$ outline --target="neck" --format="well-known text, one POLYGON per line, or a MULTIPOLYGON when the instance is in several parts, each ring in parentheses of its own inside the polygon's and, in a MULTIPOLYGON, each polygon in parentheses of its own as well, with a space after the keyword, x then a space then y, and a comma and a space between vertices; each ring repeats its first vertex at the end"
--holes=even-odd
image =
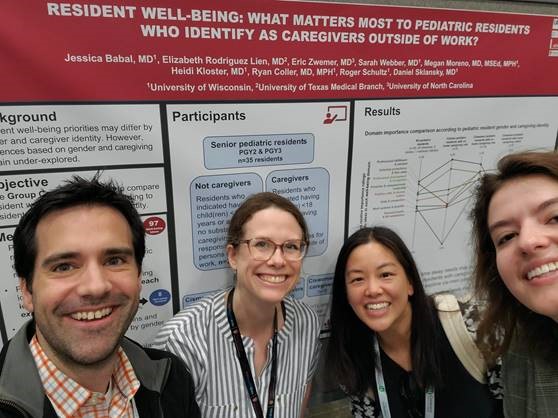
POLYGON ((273 319, 277 309, 278 328, 280 327, 281 321, 281 308, 280 304, 275 305, 247 297, 241 289, 236 288, 234 294, 232 307, 240 331, 242 335, 249 336, 253 338, 257 338, 265 334, 273 335, 273 319))
POLYGON ((68 375, 82 386, 89 390, 96 392, 105 393, 107 390, 113 373, 116 366, 116 355, 111 361, 106 363, 105 367, 99 368, 97 366, 93 369, 82 366, 81 370, 75 370, 74 376, 68 375))
POLYGON ((408 331, 394 330, 385 331, 379 334, 378 333, 379 342, 381 346, 384 351, 393 351, 398 350, 404 347, 408 347, 410 351, 411 330, 409 329, 408 331))
POLYGON ((71 359, 59 355, 55 352, 43 341, 42 336, 37 333, 37 337, 42 349, 48 357, 60 371, 83 387, 91 391, 105 393, 108 387, 117 362, 117 355, 116 351, 107 358, 92 365, 84 365, 76 362, 71 359))
POLYGON ((412 312, 410 304, 408 306, 400 319, 393 324, 390 328, 377 334, 380 346, 386 354, 403 368, 408 371, 412 369, 411 352, 411 334, 412 312))

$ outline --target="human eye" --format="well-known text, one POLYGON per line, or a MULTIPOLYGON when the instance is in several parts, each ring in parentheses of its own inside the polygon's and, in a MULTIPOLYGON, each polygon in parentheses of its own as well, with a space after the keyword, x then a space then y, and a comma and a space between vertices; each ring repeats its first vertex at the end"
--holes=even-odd
POLYGON ((505 233, 495 237, 494 239, 494 243, 496 247, 500 247, 504 245, 514 238, 517 234, 515 232, 511 232, 509 233, 505 233))
POLYGON ((261 250, 266 250, 272 247, 272 243, 265 239, 255 238, 250 241, 250 244, 253 248, 261 250))
POLYGON ((110 266, 119 266, 126 263, 127 259, 125 257, 119 256, 111 256, 106 260, 105 265, 110 266))
POLYGON ((52 272, 57 273, 67 273, 73 270, 74 267, 69 263, 68 262, 64 262, 62 263, 58 263, 52 266, 52 272))
POLYGON ((364 278, 361 276, 356 275, 354 276, 349 276, 347 280, 347 283, 350 284, 357 284, 363 282, 364 278))
POLYGON ((291 252, 300 252, 301 250, 302 245, 300 241, 286 241, 283 245, 284 250, 291 252))
POLYGON ((394 277, 394 273, 390 271, 384 271, 380 273, 380 277, 384 279, 387 279, 392 277, 393 275, 394 277))
POLYGON ((550 217, 549 221, 547 222, 550 224, 558 224, 558 214, 552 214, 550 217))

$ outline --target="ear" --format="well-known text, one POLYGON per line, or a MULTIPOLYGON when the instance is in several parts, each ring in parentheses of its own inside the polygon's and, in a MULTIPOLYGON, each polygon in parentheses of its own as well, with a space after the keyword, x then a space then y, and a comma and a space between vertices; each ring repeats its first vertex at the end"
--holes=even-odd
POLYGON ((409 297, 413 295, 414 293, 414 289, 412 284, 408 281, 408 295, 409 297))
POLYGON ((227 244, 226 251, 229 264, 232 269, 235 270, 237 269, 236 252, 236 247, 231 244, 227 244))
POLYGON ((32 291, 28 288, 26 280, 22 278, 19 279, 20 288, 23 298, 23 305, 27 311, 33 313, 34 311, 32 296, 32 291))

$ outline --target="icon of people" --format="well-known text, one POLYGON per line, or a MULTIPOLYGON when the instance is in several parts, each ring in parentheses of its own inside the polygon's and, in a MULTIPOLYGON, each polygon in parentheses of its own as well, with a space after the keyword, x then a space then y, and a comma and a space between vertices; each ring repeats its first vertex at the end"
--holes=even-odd
POLYGON ((336 119, 338 115, 336 114, 332 116, 333 115, 329 112, 327 112, 326 115, 325 120, 324 118, 323 124, 329 124, 333 123, 336 119))

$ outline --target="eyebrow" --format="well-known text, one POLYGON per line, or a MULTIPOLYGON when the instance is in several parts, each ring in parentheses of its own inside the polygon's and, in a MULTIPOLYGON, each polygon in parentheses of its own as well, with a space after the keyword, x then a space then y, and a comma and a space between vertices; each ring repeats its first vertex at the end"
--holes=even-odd
POLYGON ((44 259, 41 264, 41 267, 46 267, 57 262, 70 259, 75 258, 80 254, 76 252, 63 252, 61 253, 56 253, 44 259))
MULTIPOLYGON (((536 212, 540 212, 540 211, 544 210, 553 205, 558 204, 558 197, 556 197, 547 200, 543 202, 536 208, 536 212)), ((494 223, 488 227, 489 233, 491 233, 496 229, 507 226, 508 225, 513 222, 511 220, 503 219, 505 220, 501 220, 494 223)))
MULTIPOLYGON (((40 267, 46 267, 50 265, 58 262, 75 258, 79 257, 80 253, 76 252, 69 251, 67 252, 55 253, 48 257, 43 260, 40 267)), ((132 248, 128 247, 117 247, 113 248, 109 248, 104 251, 103 255, 107 256, 120 255, 133 256, 134 252, 132 248)))
MULTIPOLYGON (((269 237, 261 236, 255 236, 255 237, 248 239, 249 238, 245 238, 246 241, 255 240, 253 239, 266 240, 277 244, 274 240, 269 237)), ((298 241, 304 241, 302 237, 300 238, 292 238, 286 239, 283 243, 287 242, 298 241)))
POLYGON ((133 256, 134 252, 132 248, 128 247, 121 247, 119 248, 110 248, 105 251, 105 255, 122 255, 133 256))
POLYGON ((398 265, 394 262, 386 262, 382 264, 377 267, 377 270, 390 266, 394 266, 398 265))
MULTIPOLYGON (((391 266, 396 266, 396 263, 392 262, 386 262, 376 267, 376 270, 379 270, 386 267, 391 266)), ((353 269, 351 270, 346 270, 346 274, 355 273, 361 273, 365 270, 359 269, 353 269)))

